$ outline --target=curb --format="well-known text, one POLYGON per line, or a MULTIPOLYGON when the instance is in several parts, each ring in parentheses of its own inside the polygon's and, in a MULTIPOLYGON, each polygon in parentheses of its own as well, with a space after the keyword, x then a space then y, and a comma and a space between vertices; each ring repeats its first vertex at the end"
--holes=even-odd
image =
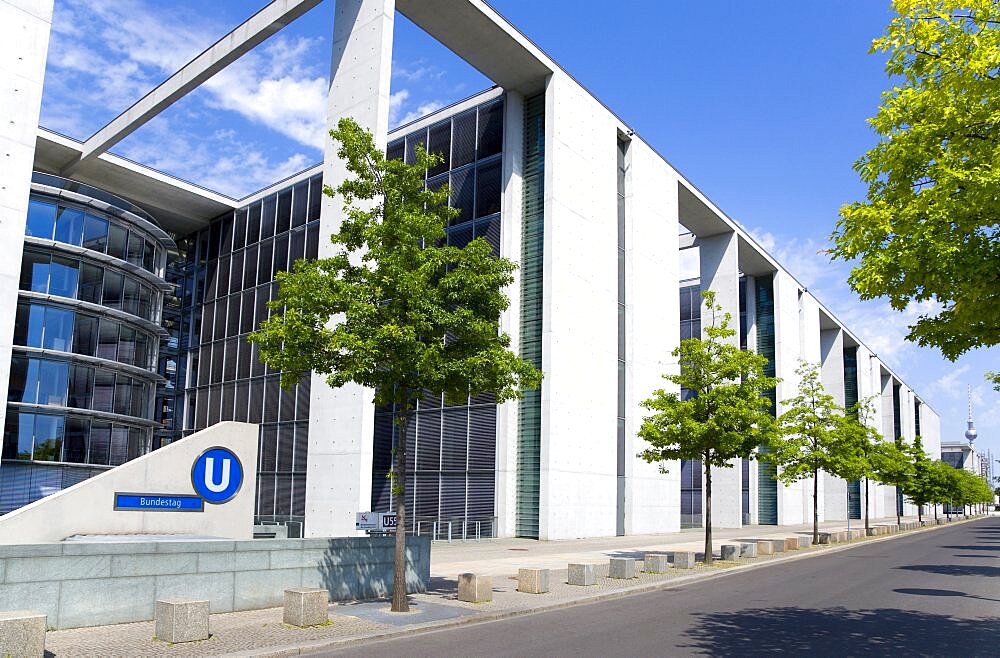
POLYGON ((618 599, 637 594, 648 593, 691 583, 713 580, 737 573, 765 568, 790 561, 797 561, 845 551, 861 546, 865 546, 981 520, 991 515, 976 518, 956 520, 942 525, 930 525, 913 530, 877 537, 864 538, 839 545, 826 545, 825 549, 726 568, 713 573, 695 573, 659 582, 632 586, 615 591, 521 609, 490 613, 482 613, 465 617, 442 620, 400 629, 389 630, 369 635, 360 635, 330 640, 309 641, 298 644, 224 654, 224 658, 275 658, 343 648, 350 646, 361 646, 386 640, 428 633, 473 624, 485 623, 610 600, 618 599))

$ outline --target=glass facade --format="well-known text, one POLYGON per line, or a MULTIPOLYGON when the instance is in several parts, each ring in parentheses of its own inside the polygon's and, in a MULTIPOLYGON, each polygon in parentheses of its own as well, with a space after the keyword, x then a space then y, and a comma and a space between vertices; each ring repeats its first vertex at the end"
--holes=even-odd
MULTIPOLYGON (((759 276, 754 279, 757 340, 757 353, 768 359, 764 374, 771 377, 775 376, 775 332, 773 276, 759 276)), ((758 460, 758 524, 776 525, 778 521, 777 514, 777 490, 776 469, 774 465, 758 460)), ((776 413, 776 391, 772 388, 767 394, 772 404, 772 413, 776 413)))
POLYGON ((153 402, 159 377, 156 371, 159 344, 163 331, 159 326, 164 290, 170 288, 162 277, 167 253, 175 245, 140 208, 98 189, 38 172, 33 176, 15 317, 6 414, 0 458, 0 514, 9 511, 153 449, 152 430, 156 424, 153 402), (74 192, 73 199, 63 198, 63 191, 74 192))
POLYGON ((273 313, 266 304, 277 296, 276 273, 288 270, 297 259, 317 257, 322 189, 321 175, 315 175, 270 194, 216 220, 206 228, 178 241, 179 256, 170 266, 166 277, 176 288, 164 307, 164 325, 169 334, 160 366, 166 380, 157 395, 156 404, 165 442, 227 420, 260 424, 256 508, 256 523, 280 522, 289 526, 289 536, 299 536, 303 530, 308 442, 309 376, 286 392, 280 388, 280 372, 261 363, 255 346, 247 341, 248 334, 273 313))
MULTIPOLYGON (((412 529, 428 535, 436 529, 439 538, 480 536, 493 535, 495 506, 496 404, 492 394, 452 399, 432 391, 424 391, 408 424, 406 497, 407 516, 412 529)), ((417 146, 442 156, 442 162, 426 172, 426 186, 434 189, 449 185, 451 206, 461 210, 446 229, 448 244, 463 246, 480 236, 492 245, 495 255, 500 253, 500 214, 504 101, 498 100, 485 103, 388 143, 387 156, 413 163, 417 146)), ((387 475, 391 467, 393 448, 401 438, 392 420, 393 407, 377 407, 375 413, 371 509, 378 511, 393 510, 393 496, 387 475)))
MULTIPOLYGON (((843 352, 845 408, 851 410, 858 402, 859 397, 857 363, 857 346, 844 346, 843 352)), ((860 480, 853 480, 848 482, 848 515, 850 519, 861 519, 861 485, 860 480)))

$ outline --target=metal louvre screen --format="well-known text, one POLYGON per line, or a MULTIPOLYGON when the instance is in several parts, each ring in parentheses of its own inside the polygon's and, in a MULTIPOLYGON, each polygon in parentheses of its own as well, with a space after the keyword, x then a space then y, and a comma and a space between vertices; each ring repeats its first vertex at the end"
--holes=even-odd
MULTIPOLYGON (((843 354, 845 408, 850 410, 858 401, 857 356, 857 347, 844 347, 843 354)), ((850 519, 861 519, 861 489, 859 480, 848 481, 848 514, 850 519)))
MULTIPOLYGON (((544 138, 545 100, 542 94, 525 100, 522 231, 522 251, 521 274, 522 280, 521 337, 521 356, 540 369, 542 365, 542 317, 544 209, 544 138)), ((541 389, 525 391, 519 406, 518 429, 515 534, 520 537, 539 538, 539 524, 541 417, 541 389)))
MULTIPOLYGON (((773 377, 775 373, 775 338, 774 315, 773 276, 763 276, 755 279, 755 298, 757 325, 757 353, 768 358, 765 374, 773 377)), ((758 523, 764 525, 776 525, 778 521, 777 514, 777 493, 776 468, 771 464, 761 461, 758 465, 758 523)), ((772 405, 772 413, 776 413, 776 391, 772 389, 767 393, 772 405)))
MULTIPOLYGON (((441 393, 425 390, 410 417, 408 428, 406 498, 409 530, 441 539, 491 536, 494 530, 496 459, 496 400, 492 394, 448 400, 441 393)), ((462 211, 446 230, 448 244, 463 247, 475 238, 484 238, 496 254, 500 255, 500 214, 502 157, 503 99, 494 100, 393 141, 387 146, 387 158, 409 158, 413 144, 428 144, 428 149, 443 156, 443 162, 427 172, 427 188, 438 189, 447 182, 450 190, 450 205, 462 211)), ((391 511, 394 495, 388 475, 391 470, 393 447, 399 439, 393 420, 392 407, 376 407, 372 475, 372 511, 391 511)))

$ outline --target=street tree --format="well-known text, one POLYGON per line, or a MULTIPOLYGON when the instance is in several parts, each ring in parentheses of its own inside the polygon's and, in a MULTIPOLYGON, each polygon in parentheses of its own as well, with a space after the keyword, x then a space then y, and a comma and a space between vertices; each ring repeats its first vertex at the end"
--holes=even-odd
POLYGON ((844 433, 850 431, 844 411, 825 390, 821 381, 819 365, 801 361, 796 373, 799 377, 798 395, 787 401, 788 409, 778 418, 782 435, 771 443, 768 452, 759 455, 759 459, 769 461, 777 467, 777 478, 787 483, 811 477, 813 481, 813 542, 818 544, 818 486, 820 470, 840 477, 845 472, 850 470, 851 454, 844 455, 844 433))
POLYGON ((371 134, 351 119, 342 119, 330 134, 337 143, 337 154, 351 175, 335 189, 324 187, 324 194, 341 199, 345 215, 338 231, 330 237, 337 253, 325 259, 297 261, 292 271, 278 274, 279 297, 270 305, 277 313, 249 338, 260 346, 261 360, 281 371, 282 386, 290 386, 311 370, 324 375, 334 389, 351 382, 374 389, 375 404, 392 406, 397 433, 391 475, 397 518, 392 611, 408 611, 405 583, 406 484, 408 420, 417 400, 427 391, 462 398, 484 392, 494 393, 498 402, 520 397, 521 389, 540 386, 541 373, 509 350, 509 337, 499 330, 499 316, 510 304, 503 291, 512 281, 515 263, 492 255, 491 245, 479 238, 462 248, 445 244, 445 226, 458 212, 447 205, 448 189, 425 189, 424 173, 438 158, 418 148, 414 165, 386 159, 371 134))
MULTIPOLYGON (((877 444, 870 458, 872 479, 885 485, 892 486, 896 489, 897 501, 902 493, 912 480, 914 472, 912 453, 901 439, 895 442, 889 441, 882 441, 877 444)), ((896 511, 897 525, 901 520, 901 510, 898 502, 894 506, 896 511)))
POLYGON ((731 340, 737 333, 729 327, 731 315, 716 304, 714 292, 707 291, 703 293, 706 312, 702 317, 711 317, 711 324, 704 329, 705 338, 684 339, 672 353, 681 368, 679 373, 662 376, 677 387, 691 391, 692 396, 685 400, 677 393, 658 389, 641 405, 651 412, 643 421, 638 435, 650 445, 638 455, 648 463, 659 463, 665 473, 665 462, 679 459, 702 460, 705 478, 705 563, 712 564, 712 468, 732 468, 731 461, 737 458, 749 458, 757 446, 770 444, 779 431, 765 393, 776 386, 778 379, 765 375, 766 357, 742 350, 731 340))
POLYGON ((908 447, 913 466, 912 471, 913 475, 908 484, 905 493, 912 503, 918 506, 918 522, 922 522, 923 507, 932 503, 932 480, 930 476, 932 460, 925 453, 922 446, 922 440, 920 436, 915 436, 912 446, 908 447))
POLYGON ((887 54, 886 71, 893 81, 874 117, 868 121, 881 140, 854 165, 868 189, 866 200, 843 206, 833 235, 832 257, 856 263, 848 282, 863 300, 886 296, 894 309, 901 311, 911 302, 923 303, 922 312, 906 337, 920 345, 936 347, 951 360, 975 347, 1000 344, 1000 289, 995 284, 1000 275, 1000 157, 1000 4, 996 0, 892 0, 896 13, 883 36, 874 40, 870 52, 887 54))
POLYGON ((848 480, 864 480, 864 515, 866 535, 870 528, 869 515, 869 484, 874 475, 874 462, 878 460, 877 453, 884 442, 882 435, 872 424, 875 417, 874 404, 874 396, 870 396, 859 401, 848 410, 846 422, 838 440, 841 444, 838 450, 841 456, 840 476, 848 480))

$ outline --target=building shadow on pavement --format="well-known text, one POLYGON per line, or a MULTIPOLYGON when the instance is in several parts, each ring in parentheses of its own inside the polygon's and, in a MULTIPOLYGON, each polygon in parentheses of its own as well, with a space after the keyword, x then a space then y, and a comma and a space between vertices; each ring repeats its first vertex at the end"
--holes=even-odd
POLYGON ((683 633, 690 642, 680 647, 717 656, 763 656, 777 653, 826 656, 885 655, 898 652, 902 655, 959 655, 967 656, 996 655, 996 639, 1000 633, 1000 618, 961 619, 909 610, 891 609, 852 610, 842 608, 810 609, 784 607, 695 615, 695 622, 683 633))
POLYGON ((990 577, 1000 577, 1000 567, 973 565, 956 565, 934 564, 932 565, 906 565, 895 567, 897 569, 912 571, 919 571, 943 575, 961 576, 990 577))

